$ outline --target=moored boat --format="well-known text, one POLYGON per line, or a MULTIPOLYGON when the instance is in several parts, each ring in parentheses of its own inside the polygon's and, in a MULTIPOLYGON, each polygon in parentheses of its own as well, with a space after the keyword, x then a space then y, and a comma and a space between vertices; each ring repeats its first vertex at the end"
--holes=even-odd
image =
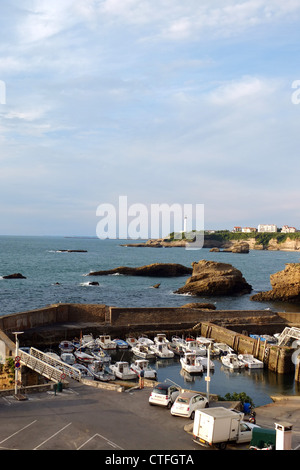
POLYGON ((180 358, 181 367, 190 374, 197 374, 202 373, 204 369, 202 364, 196 354, 192 352, 185 352, 184 356, 180 358))
POLYGON ((167 343, 161 342, 163 343, 156 343, 150 346, 150 350, 154 352, 156 356, 163 359, 172 358, 174 357, 174 352, 169 349, 167 343))
POLYGON ((97 343, 102 349, 107 350, 116 350, 117 346, 116 342, 112 341, 111 336, 109 335, 100 335, 96 340, 97 343))
POLYGON ((61 341, 59 344, 59 348, 61 353, 66 353, 70 352, 72 353, 74 351, 75 347, 73 343, 73 342, 66 340, 65 341, 61 341))
POLYGON ((138 343, 134 346, 133 346, 131 350, 134 355, 141 358, 146 359, 150 359, 155 358, 155 352, 153 351, 146 345, 140 344, 138 343))
POLYGON ((237 370, 241 369, 245 367, 245 363, 244 363, 240 360, 239 360, 237 355, 233 353, 230 353, 225 355, 221 357, 222 364, 232 370, 237 370))
POLYGON ((264 368, 264 363, 253 356, 254 355, 248 354, 240 354, 239 356, 238 354, 238 359, 242 361, 245 365, 246 368, 251 369, 260 369, 264 368))
POLYGON ((119 361, 115 363, 110 365, 110 369, 113 374, 118 378, 122 380, 133 380, 137 378, 136 373, 132 370, 131 369, 127 361, 119 361))
POLYGON ((102 361, 95 360, 87 366, 89 370, 93 375, 95 379, 104 382, 115 380, 115 375, 109 368, 105 366, 102 361))
POLYGON ((149 361, 144 359, 136 359, 130 366, 131 369, 139 376, 140 371, 143 369, 144 371, 144 377, 147 379, 152 379, 156 380, 157 374, 156 370, 151 368, 149 365, 149 361))

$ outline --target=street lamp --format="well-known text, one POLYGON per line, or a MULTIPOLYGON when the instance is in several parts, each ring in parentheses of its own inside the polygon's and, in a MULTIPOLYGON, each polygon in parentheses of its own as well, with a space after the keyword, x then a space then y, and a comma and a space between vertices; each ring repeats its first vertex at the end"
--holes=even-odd
POLYGON ((17 395, 18 376, 19 368, 20 367, 16 367, 16 363, 18 360, 19 343, 18 336, 19 334, 23 334, 25 332, 13 332, 12 334, 16 335, 15 336, 15 373, 15 395, 17 395))
POLYGON ((209 403, 210 393, 210 356, 211 344, 209 344, 207 348, 207 376, 205 377, 207 393, 207 399, 209 403))

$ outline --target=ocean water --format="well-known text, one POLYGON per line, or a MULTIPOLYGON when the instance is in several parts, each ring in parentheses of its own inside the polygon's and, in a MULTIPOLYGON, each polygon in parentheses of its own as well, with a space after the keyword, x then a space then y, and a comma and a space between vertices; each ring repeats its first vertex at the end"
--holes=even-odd
POLYGON ((33 237, 18 237, 0 236, 0 315, 4 315, 38 308, 54 303, 101 303, 112 306, 126 307, 139 306, 176 307, 195 300, 214 303, 218 309, 258 309, 271 308, 277 311, 297 311, 297 307, 291 304, 252 302, 249 296, 258 291, 271 289, 270 274, 284 269, 286 263, 299 262, 300 255, 296 252, 252 251, 248 254, 212 253, 208 249, 194 250, 187 250, 183 248, 135 248, 122 246, 123 240, 102 240, 95 238, 33 237), (135 267, 157 262, 162 263, 178 263, 187 266, 202 259, 211 260, 229 263, 240 270, 247 281, 253 288, 253 292, 248 295, 218 298, 197 298, 173 293, 186 282, 187 277, 167 278, 137 277, 118 275, 87 277, 88 272, 114 268, 120 266, 130 266, 135 267), (27 279, 6 280, 1 277, 17 272, 23 274, 27 279), (86 253, 74 253, 58 252, 62 250, 86 250, 86 253), (89 281, 98 281, 100 286, 88 286, 89 281), (150 288, 159 281, 161 284, 159 289, 150 288))
MULTIPOLYGON (((214 303, 218 309, 272 309, 276 311, 299 311, 299 306, 270 302, 252 302, 249 297, 254 293, 270 289, 270 274, 284 269, 286 263, 299 262, 299 252, 252 251, 248 254, 212 253, 208 249, 194 250, 187 250, 183 248, 136 248, 120 246, 128 241, 116 240, 102 240, 95 238, 33 237, 0 236, 0 316, 39 308, 55 303, 100 303, 112 306, 127 307, 155 307, 179 306, 195 301, 214 303), (138 277, 118 275, 87 277, 88 272, 110 269, 120 266, 130 266, 135 267, 157 262, 162 263, 178 263, 187 266, 202 259, 230 263, 241 271, 253 290, 250 295, 209 298, 201 298, 175 294, 176 289, 183 286, 188 276, 173 278, 138 277), (4 280, 3 276, 19 272, 27 279, 4 280), (66 253, 59 250, 87 250, 85 253, 66 253), (100 286, 88 286, 89 281, 98 281, 100 286), (160 289, 150 288, 155 284, 161 282, 160 289)), ((227 393, 240 392, 244 391, 253 398, 257 406, 271 402, 270 395, 278 393, 287 394, 299 394, 292 375, 281 377, 269 371, 256 371, 229 372, 216 360, 214 373, 212 373, 211 392, 223 396, 227 393)), ((204 376, 193 377, 182 374, 180 363, 176 360, 156 361, 154 365, 158 371, 158 379, 162 381, 168 378, 184 387, 202 391, 207 390, 204 376)))

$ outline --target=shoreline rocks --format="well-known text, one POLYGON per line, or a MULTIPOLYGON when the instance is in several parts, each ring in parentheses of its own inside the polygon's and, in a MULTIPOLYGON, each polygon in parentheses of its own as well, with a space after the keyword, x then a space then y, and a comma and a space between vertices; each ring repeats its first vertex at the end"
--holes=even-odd
POLYGON ((250 297, 251 300, 256 301, 277 301, 298 302, 300 305, 300 263, 290 263, 286 265, 285 270, 270 275, 270 281, 272 288, 272 290, 264 292, 260 292, 250 297))
POLYGON ((192 276, 187 280, 185 285, 174 292, 180 294, 188 294, 198 296, 222 296, 239 294, 240 295, 246 294, 251 292, 252 286, 247 283, 240 271, 229 264, 211 261, 201 260, 197 263, 192 263, 193 269, 192 276))
POLYGON ((92 276, 108 275, 115 274, 119 274, 133 276, 140 276, 163 277, 174 277, 188 275, 192 273, 192 268, 187 267, 180 264, 170 263, 155 263, 139 267, 131 267, 121 266, 113 269, 100 271, 91 272, 87 275, 92 276))

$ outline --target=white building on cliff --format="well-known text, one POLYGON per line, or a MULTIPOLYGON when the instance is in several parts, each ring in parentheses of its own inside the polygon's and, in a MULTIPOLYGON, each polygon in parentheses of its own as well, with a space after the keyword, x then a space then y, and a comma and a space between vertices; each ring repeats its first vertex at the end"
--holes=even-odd
POLYGON ((274 224, 259 224, 258 227, 258 232, 277 232, 277 226, 274 224))

